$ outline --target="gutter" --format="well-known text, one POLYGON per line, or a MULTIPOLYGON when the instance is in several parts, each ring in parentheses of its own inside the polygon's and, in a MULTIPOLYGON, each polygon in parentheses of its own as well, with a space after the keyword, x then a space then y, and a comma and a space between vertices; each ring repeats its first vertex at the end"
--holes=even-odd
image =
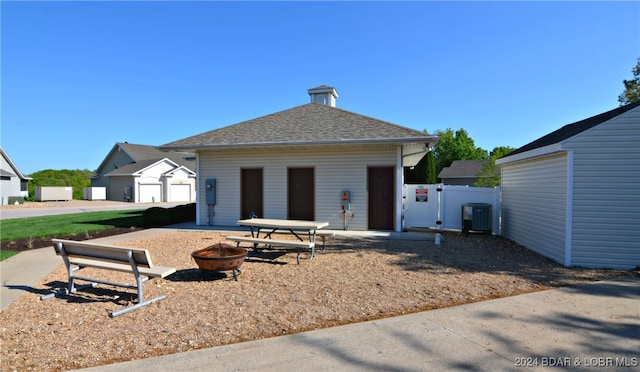
POLYGON ((279 147, 283 146, 290 147, 298 147, 314 145, 337 145, 360 144, 393 144, 416 143, 423 143, 428 144, 430 148, 439 140, 439 136, 425 136, 421 137, 380 138, 355 139, 325 140, 318 141, 312 140, 306 141, 284 142, 256 142, 234 143, 212 144, 182 145, 178 145, 174 146, 168 145, 159 146, 158 148, 163 151, 192 150, 219 149, 241 149, 249 147, 254 148, 258 148, 279 147))
POLYGON ((534 149, 521 153, 497 159, 495 162, 496 165, 500 165, 514 162, 519 161, 550 154, 558 152, 565 151, 560 143, 550 145, 534 149))

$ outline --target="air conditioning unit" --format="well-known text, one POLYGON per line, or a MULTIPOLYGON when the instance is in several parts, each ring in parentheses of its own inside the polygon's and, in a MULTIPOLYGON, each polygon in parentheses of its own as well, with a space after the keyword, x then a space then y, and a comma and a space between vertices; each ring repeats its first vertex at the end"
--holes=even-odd
POLYGON ((462 205, 462 229, 463 233, 467 233, 470 231, 481 231, 490 235, 492 231, 492 205, 483 203, 468 203, 462 205))

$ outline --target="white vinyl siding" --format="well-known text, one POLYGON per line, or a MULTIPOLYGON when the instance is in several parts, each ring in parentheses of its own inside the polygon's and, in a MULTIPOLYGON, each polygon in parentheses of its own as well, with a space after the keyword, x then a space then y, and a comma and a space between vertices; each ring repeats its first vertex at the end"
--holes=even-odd
POLYGON ((640 195, 640 108, 636 108, 577 136, 567 141, 563 146, 574 151, 573 227, 573 239, 571 266, 632 268, 640 264, 640 195))
POLYGON ((356 230, 365 230, 367 226, 367 166, 395 166, 397 161, 397 146, 360 147, 352 146, 350 148, 334 147, 311 149, 277 149, 230 151, 204 151, 199 153, 198 184, 198 224, 207 226, 209 212, 206 204, 201 202, 205 200, 204 185, 206 179, 217 179, 217 203, 214 209, 213 225, 224 226, 235 226, 240 216, 240 178, 242 168, 263 168, 264 218, 287 219, 287 169, 291 167, 309 167, 314 169, 315 179, 315 220, 329 221, 331 229, 342 229, 342 213, 340 207, 341 191, 351 191, 351 212, 355 215, 349 228, 356 230))
POLYGON ((515 241, 538 253, 563 263, 565 252, 565 224, 567 189, 567 153, 560 153, 503 165, 502 173, 502 234, 506 237, 515 241))
POLYGON ((640 221, 640 145, 640 107, 637 107, 554 145, 555 153, 550 155, 515 160, 502 164, 503 222, 503 235, 533 250, 568 266, 575 266, 630 269, 640 265, 640 231, 637 226, 640 221), (560 191, 563 186, 560 181, 567 182, 565 196, 560 191), (569 228, 562 241, 560 228, 569 228), (541 195, 534 190, 539 188, 550 191, 541 195))
POLYGON ((16 196, 26 196, 25 193, 21 192, 21 181, 11 165, 4 157, 5 156, 0 156, 0 168, 8 173, 5 178, 1 180, 0 185, 1 201, 0 203, 4 205, 8 204, 9 197, 16 196))

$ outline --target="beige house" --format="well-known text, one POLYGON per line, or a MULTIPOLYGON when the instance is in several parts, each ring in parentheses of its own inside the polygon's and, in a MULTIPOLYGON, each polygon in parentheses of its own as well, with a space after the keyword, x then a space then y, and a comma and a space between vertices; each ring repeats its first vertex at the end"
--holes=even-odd
POLYGON ((196 223, 202 225, 235 226, 238 219, 249 217, 253 213, 264 218, 315 220, 328 221, 331 228, 343 228, 345 214, 352 230, 380 229, 402 231, 403 167, 415 165, 439 139, 433 135, 334 107, 338 94, 333 87, 321 86, 307 90, 312 102, 300 106, 193 136, 163 145, 160 149, 168 151, 192 151, 196 153, 198 178, 197 214, 196 223))
POLYGON ((116 144, 101 163, 91 181, 91 187, 106 187, 107 200, 135 202, 139 203, 168 202, 192 202, 196 200, 196 186, 195 159, 193 154, 163 152, 153 146, 132 144, 125 142, 116 144))

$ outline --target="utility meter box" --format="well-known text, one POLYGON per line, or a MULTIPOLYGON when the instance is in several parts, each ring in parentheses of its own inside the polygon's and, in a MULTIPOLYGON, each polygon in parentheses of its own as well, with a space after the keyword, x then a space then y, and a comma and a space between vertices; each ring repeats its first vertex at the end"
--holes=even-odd
POLYGON ((215 205, 216 203, 216 180, 214 179, 207 179, 205 182, 206 204, 209 205, 215 205))

